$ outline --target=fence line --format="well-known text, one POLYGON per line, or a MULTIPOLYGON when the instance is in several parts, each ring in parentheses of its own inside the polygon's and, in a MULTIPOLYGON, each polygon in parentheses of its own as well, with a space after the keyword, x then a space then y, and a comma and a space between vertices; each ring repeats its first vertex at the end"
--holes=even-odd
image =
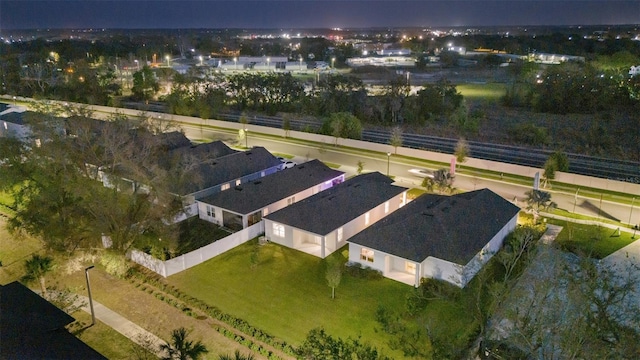
POLYGON ((150 255, 136 249, 132 250, 129 255, 130 260, 164 277, 170 276, 202 263, 228 251, 264 233, 264 222, 260 222, 196 250, 190 252, 174 258, 164 261, 157 259, 150 255))

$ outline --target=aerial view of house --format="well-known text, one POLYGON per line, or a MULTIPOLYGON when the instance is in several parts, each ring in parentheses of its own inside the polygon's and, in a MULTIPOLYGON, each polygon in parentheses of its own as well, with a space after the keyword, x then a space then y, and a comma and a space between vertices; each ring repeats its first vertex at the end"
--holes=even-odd
POLYGON ((265 223, 265 236, 270 241, 324 258, 347 243, 346 240, 406 204, 406 193, 408 189, 393 184, 393 180, 378 172, 374 172, 357 176, 331 188, 264 217, 265 223))
POLYGON ((235 230, 245 228, 261 221, 262 217, 331 187, 344 181, 344 173, 330 168, 318 160, 314 160, 283 170, 271 175, 236 186, 229 191, 225 191, 197 200, 199 217, 203 219, 226 227, 235 230))
POLYGON ((501 247, 505 237, 515 229, 519 208, 490 190, 483 189, 451 196, 429 194, 422 195, 399 210, 349 239, 349 261, 381 271, 384 276, 410 285, 419 286, 421 278, 428 277, 447 281, 463 288, 478 271, 501 247))

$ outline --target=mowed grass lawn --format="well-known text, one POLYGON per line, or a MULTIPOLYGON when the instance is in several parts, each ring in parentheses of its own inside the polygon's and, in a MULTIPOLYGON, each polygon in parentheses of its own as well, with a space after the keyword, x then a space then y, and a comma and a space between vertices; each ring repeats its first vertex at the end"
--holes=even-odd
POLYGON ((556 239, 556 244, 566 250, 598 259, 602 259, 636 240, 640 237, 640 232, 632 239, 633 234, 620 231, 619 236, 616 230, 600 226, 578 224, 560 220, 549 219, 547 222, 563 226, 563 229, 556 239))
POLYGON ((336 299, 331 300, 331 288, 327 285, 323 260, 307 254, 271 243, 260 246, 253 242, 247 243, 202 264, 168 278, 168 282, 189 294, 219 308, 224 312, 234 315, 267 332, 296 346, 300 345, 310 329, 322 326, 331 336, 358 338, 368 342, 394 358, 403 358, 402 353, 389 350, 387 345, 389 338, 385 333, 374 331, 377 326, 375 315, 378 306, 401 310, 405 308, 405 296, 413 287, 387 279, 377 280, 358 279, 344 274, 336 293, 336 299), (259 258, 256 266, 252 267, 251 254, 255 246, 259 247, 259 258))
POLYGON ((488 101, 492 102, 501 100, 499 99, 504 96, 506 92, 506 88, 505 84, 491 83, 485 84, 464 84, 456 85, 456 89, 463 95, 465 99, 477 101, 488 101))

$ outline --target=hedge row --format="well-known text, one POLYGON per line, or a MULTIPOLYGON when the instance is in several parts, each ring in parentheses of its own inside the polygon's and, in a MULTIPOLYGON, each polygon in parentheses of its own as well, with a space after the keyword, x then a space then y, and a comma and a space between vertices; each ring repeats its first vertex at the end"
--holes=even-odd
MULTIPOLYGON (((209 305, 198 299, 184 293, 174 286, 168 285, 162 282, 157 278, 149 276, 136 270, 129 271, 130 281, 134 284, 138 280, 153 286, 167 293, 189 305, 202 311, 213 318, 217 319, 244 333, 288 354, 294 356, 294 348, 290 345, 283 341, 279 341, 272 336, 259 329, 254 327, 244 320, 222 312, 214 306, 209 305)), ((155 295, 158 299, 162 300, 192 316, 197 317, 189 308, 173 299, 156 293, 155 295)), ((146 285, 138 283, 134 286, 140 287, 143 291, 148 290, 146 285)), ((277 355, 273 354, 269 355, 260 353, 274 359, 280 359, 277 355)))

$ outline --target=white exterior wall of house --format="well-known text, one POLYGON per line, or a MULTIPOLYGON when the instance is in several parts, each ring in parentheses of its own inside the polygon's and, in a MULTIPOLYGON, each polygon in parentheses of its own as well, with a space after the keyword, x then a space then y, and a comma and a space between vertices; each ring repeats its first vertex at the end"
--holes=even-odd
POLYGON ((287 247, 294 248, 293 232, 293 228, 289 226, 272 221, 268 219, 263 219, 265 226, 265 237, 270 241, 287 247), (277 233, 276 228, 277 228, 283 231, 277 233))
POLYGON ((304 247, 309 247, 315 245, 320 247, 315 251, 306 251, 322 258, 324 258, 332 253, 346 244, 348 239, 401 207, 406 200, 406 190, 400 194, 379 205, 327 234, 321 235, 312 233, 285 225, 285 237, 274 236, 272 221, 266 219, 265 230, 265 234, 270 241, 299 250, 304 247), (340 230, 342 233, 342 239, 338 242, 337 235, 340 230), (385 214, 385 205, 388 201, 388 210, 385 214))
POLYGON ((8 121, 0 120, 0 137, 14 137, 20 139, 26 139, 31 133, 28 127, 8 121))
POLYGON ((428 257, 421 263, 417 263, 373 249, 365 249, 372 252, 372 261, 362 258, 362 253, 363 246, 351 243, 349 245, 349 262, 356 262, 379 271, 386 277, 411 285, 419 286, 421 278, 425 277, 443 280, 451 283, 457 286, 464 287, 490 258, 502 247, 505 237, 514 230, 517 224, 517 215, 515 215, 483 248, 471 261, 464 266, 448 261, 433 257, 428 257), (412 270, 415 264, 415 271, 412 270))

